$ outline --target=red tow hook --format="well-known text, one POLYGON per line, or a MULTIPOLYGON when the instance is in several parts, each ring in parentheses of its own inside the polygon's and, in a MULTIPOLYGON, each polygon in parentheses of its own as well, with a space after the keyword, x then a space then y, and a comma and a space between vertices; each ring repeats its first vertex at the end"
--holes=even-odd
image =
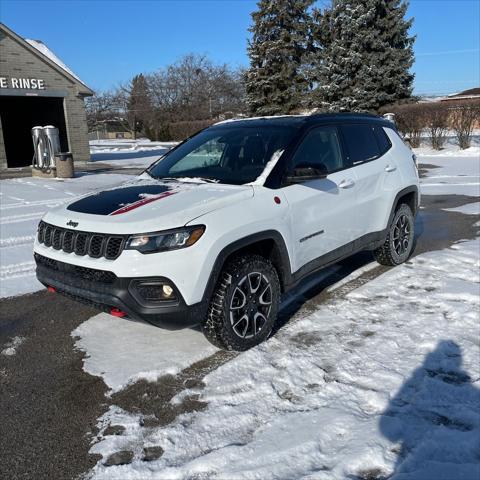
POLYGON ((56 288, 51 286, 47 286, 47 291, 51 293, 55 293, 57 292, 56 288))
POLYGON ((112 316, 119 317, 121 318, 126 316, 127 314, 127 313, 117 308, 113 307, 112 309, 111 307, 110 313, 112 316))

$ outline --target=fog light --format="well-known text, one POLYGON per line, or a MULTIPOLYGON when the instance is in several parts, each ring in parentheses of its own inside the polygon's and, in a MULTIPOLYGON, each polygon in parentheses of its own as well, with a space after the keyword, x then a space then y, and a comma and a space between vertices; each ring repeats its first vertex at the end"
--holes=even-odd
POLYGON ((144 280, 134 281, 131 287, 132 293, 139 299, 141 303, 146 302, 153 302, 172 301, 177 300, 175 292, 173 287, 164 281, 158 280, 148 281, 144 280))
POLYGON ((163 285, 163 287, 162 289, 165 296, 166 297, 168 298, 172 296, 173 292, 173 288, 171 286, 167 285, 163 285))

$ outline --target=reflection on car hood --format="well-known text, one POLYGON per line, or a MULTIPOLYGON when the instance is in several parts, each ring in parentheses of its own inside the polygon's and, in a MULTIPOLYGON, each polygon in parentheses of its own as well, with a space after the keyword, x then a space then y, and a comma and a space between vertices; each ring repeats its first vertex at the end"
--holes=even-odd
POLYGON ((45 220, 64 227, 69 221, 78 222, 78 230, 94 231, 108 233, 135 233, 167 229, 182 226, 199 216, 253 196, 253 188, 249 186, 240 186, 206 183, 180 182, 170 182, 148 179, 138 179, 115 188, 93 193, 64 206, 52 210, 45 215, 45 220))

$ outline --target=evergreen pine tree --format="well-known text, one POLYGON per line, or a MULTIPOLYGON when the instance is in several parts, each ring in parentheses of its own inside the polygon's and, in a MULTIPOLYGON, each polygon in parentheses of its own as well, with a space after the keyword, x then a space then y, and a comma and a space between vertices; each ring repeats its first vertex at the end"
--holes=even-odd
POLYGON ((250 67, 246 73, 246 99, 251 113, 262 115, 283 114, 288 113, 302 105, 304 95, 308 88, 308 82, 303 68, 305 55, 309 48, 311 19, 308 11, 314 0, 258 0, 258 10, 252 14, 253 24, 250 30, 253 35, 248 47, 248 53, 250 60, 250 67))
POLYGON ((313 75, 316 85, 312 98, 312 104, 323 109, 333 111, 374 111, 385 105, 411 97, 414 75, 409 71, 414 62, 413 45, 415 38, 410 36, 408 32, 413 21, 404 19, 408 4, 401 0, 334 0, 332 7, 323 12, 314 12, 315 23, 314 34, 319 44, 324 47, 317 53, 316 67, 313 75))

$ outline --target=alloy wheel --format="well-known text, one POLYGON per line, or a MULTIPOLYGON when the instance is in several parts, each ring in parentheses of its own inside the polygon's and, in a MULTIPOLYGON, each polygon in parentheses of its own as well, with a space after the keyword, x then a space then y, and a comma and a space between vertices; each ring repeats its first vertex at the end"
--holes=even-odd
POLYGON ((266 276, 259 272, 253 272, 244 276, 238 283, 233 293, 230 305, 230 320, 232 328, 236 335, 244 339, 249 339, 258 335, 267 322, 272 306, 272 287, 266 276))
POLYGON ((409 220, 406 215, 400 215, 395 224, 393 230, 393 246, 396 253, 399 256, 403 255, 408 249, 411 241, 411 229, 409 220))

